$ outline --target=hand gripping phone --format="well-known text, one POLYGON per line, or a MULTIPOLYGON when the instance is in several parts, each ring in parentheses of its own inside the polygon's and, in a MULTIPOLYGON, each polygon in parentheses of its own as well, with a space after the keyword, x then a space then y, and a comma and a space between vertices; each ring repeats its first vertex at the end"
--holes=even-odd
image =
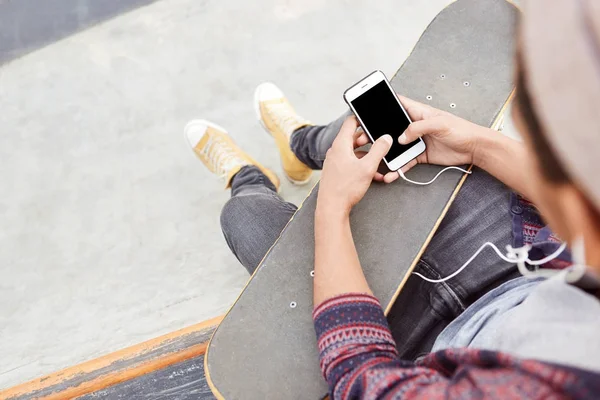
POLYGON ((410 117, 400 102, 386 77, 381 71, 377 70, 372 73, 345 91, 343 97, 357 118, 364 130, 373 142, 385 134, 391 135, 393 139, 393 145, 384 160, 390 170, 396 171, 426 150, 425 142, 420 138, 406 145, 399 144, 397 139, 404 132, 411 122, 410 117))

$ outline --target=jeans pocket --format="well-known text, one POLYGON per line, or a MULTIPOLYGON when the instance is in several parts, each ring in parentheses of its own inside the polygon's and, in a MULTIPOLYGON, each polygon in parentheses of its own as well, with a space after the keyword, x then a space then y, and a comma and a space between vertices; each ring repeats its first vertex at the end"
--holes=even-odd
MULTIPOLYGON (((427 283, 431 285, 435 285, 432 294, 431 303, 433 311, 440 314, 441 317, 446 318, 451 314, 455 318, 466 309, 466 303, 457 292, 453 289, 451 280, 460 279, 460 277, 458 276, 449 281, 436 283, 427 283)), ((440 273, 438 269, 430 263, 423 259, 421 259, 417 265, 421 274, 430 279, 440 279, 444 278, 440 273)))

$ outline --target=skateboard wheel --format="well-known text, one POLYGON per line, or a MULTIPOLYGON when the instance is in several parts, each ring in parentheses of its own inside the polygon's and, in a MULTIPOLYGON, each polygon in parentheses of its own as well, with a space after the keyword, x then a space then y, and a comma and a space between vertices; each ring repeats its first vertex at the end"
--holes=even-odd
POLYGON ((441 79, 445 79, 446 77, 446 75, 445 74, 441 74, 440 77, 441 79))
POLYGON ((456 104, 455 103, 451 103, 450 106, 452 108, 456 108, 456 104))
POLYGON ((310 273, 310 276, 313 277, 315 276, 315 272, 313 269, 310 273))
POLYGON ((290 304, 290 308, 296 308, 297 304, 296 302, 292 301, 290 304))
POLYGON ((466 81, 462 84, 466 87, 469 87, 470 86, 470 82, 466 81))
POLYGON ((431 95, 427 95, 426 98, 428 100, 432 100, 432 96, 431 95))

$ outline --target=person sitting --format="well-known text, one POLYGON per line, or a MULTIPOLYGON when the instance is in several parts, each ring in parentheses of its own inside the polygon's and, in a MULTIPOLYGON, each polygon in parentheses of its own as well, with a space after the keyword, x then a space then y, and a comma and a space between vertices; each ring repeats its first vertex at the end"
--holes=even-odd
MULTIPOLYGON (((397 301, 402 312, 386 317, 363 274, 350 229, 350 211, 361 200, 373 180, 388 183, 398 178, 397 171, 383 175, 376 170, 393 142, 389 135, 376 140, 368 153, 354 151, 368 142, 353 116, 344 115, 328 125, 316 127, 296 113, 281 91, 271 83, 259 86, 256 93, 258 115, 277 143, 286 177, 296 183, 308 182, 313 169, 322 169, 315 218, 314 323, 318 341, 321 368, 333 398, 598 398, 600 394, 600 298, 600 157, 600 4, 589 0, 528 0, 522 22, 516 69, 516 96, 512 115, 523 142, 403 97, 399 98, 414 121, 398 139, 402 144, 423 137, 428 149, 402 169, 406 171, 418 163, 446 165, 474 164, 472 171, 414 270, 432 281, 449 276, 486 242, 516 247, 529 246, 528 259, 551 259, 544 267, 557 270, 553 277, 522 277, 515 263, 501 260, 493 252, 481 252, 463 272, 441 283, 428 283, 413 275, 397 301), (560 253, 562 240, 570 244, 570 250, 560 253)), ((252 273, 297 209, 277 195, 278 177, 241 150, 222 127, 199 119, 186 126, 186 135, 192 148, 209 169, 223 178, 233 194, 222 210, 221 223, 226 242, 245 268, 252 273)))

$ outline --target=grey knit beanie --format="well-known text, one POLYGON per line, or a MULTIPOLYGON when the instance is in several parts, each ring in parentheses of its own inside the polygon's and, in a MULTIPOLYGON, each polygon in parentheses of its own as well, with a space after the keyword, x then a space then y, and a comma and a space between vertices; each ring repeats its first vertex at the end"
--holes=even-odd
POLYGON ((528 78, 526 84, 547 139, 555 153, 570 176, 600 211, 600 0, 526 0, 521 26, 524 66, 528 78))

